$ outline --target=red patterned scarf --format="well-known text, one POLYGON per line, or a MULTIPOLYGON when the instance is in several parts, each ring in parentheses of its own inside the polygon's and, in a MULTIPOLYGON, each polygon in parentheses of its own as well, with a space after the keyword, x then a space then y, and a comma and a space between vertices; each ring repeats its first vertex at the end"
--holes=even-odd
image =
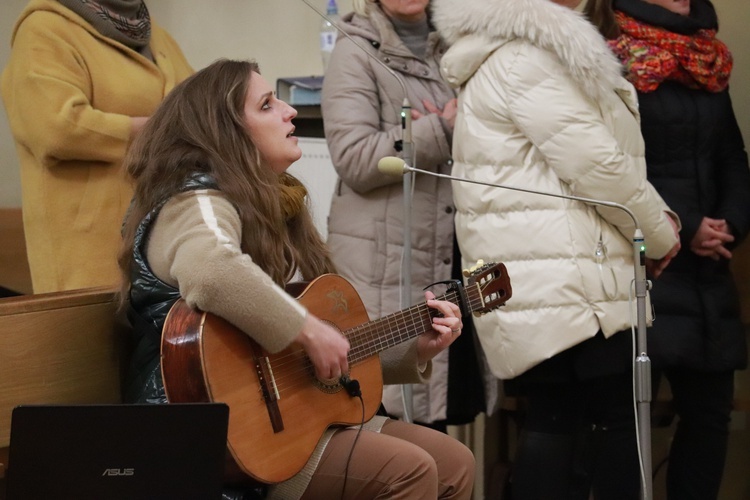
POLYGON ((620 37, 609 41, 610 47, 624 65, 627 71, 626 78, 640 91, 645 93, 655 91, 664 80, 676 81, 690 88, 701 89, 711 92, 722 92, 727 86, 733 64, 732 55, 724 43, 715 38, 716 30, 710 29, 702 29, 690 36, 676 33, 658 27, 643 23, 617 10, 616 16, 621 32, 620 37))

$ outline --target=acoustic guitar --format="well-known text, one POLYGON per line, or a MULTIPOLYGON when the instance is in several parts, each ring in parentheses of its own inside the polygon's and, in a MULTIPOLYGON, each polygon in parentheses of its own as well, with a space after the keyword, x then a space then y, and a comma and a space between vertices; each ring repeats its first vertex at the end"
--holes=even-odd
MULTIPOLYGON (((339 275, 327 274, 312 281, 296 299, 313 314, 337 328, 350 341, 349 378, 358 380, 362 399, 350 396, 338 381, 323 382, 316 378, 311 364, 300 345, 295 343, 281 352, 273 354, 266 352, 246 334, 218 316, 191 308, 181 299, 174 304, 167 316, 162 335, 161 354, 162 372, 169 402, 224 402, 230 406, 228 448, 232 459, 240 472, 262 483, 276 483, 288 479, 301 470, 312 454, 320 438, 328 427, 355 425, 372 418, 380 407, 383 385, 379 352, 432 330, 431 319, 440 313, 423 303, 373 321, 369 320, 364 304, 351 284, 339 275)), ((504 264, 487 264, 467 274, 468 284, 464 288, 458 280, 451 282, 447 292, 439 298, 459 305, 464 313, 481 314, 500 306, 510 298, 512 291, 504 264)))

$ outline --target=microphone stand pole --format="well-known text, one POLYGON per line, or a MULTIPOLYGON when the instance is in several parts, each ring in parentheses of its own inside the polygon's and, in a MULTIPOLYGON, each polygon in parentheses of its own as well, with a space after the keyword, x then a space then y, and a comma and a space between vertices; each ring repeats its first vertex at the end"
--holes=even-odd
MULTIPOLYGON (((414 174, 410 172, 403 175, 403 250, 401 266, 401 309, 408 309, 411 305, 411 246, 412 183, 414 179, 414 174)), ((402 157, 406 164, 413 165, 413 148, 411 124, 412 120, 411 113, 411 106, 405 93, 401 113, 402 135, 402 157)), ((413 389, 411 384, 402 384, 401 389, 404 414, 402 419, 409 423, 413 423, 413 389)))
MULTIPOLYGON (((646 298, 650 285, 646 277, 645 260, 645 247, 644 238, 637 218, 633 212, 626 206, 613 202, 569 195, 539 191, 479 181, 446 175, 414 168, 405 163, 403 167, 403 173, 421 173, 458 182, 465 182, 517 191, 566 199, 615 208, 625 211, 633 220, 635 227, 633 239, 634 277, 634 286, 636 299, 637 317, 636 355, 633 366, 634 394, 637 408, 636 415, 636 428, 641 469, 641 500, 653 500, 651 435, 650 420, 651 384, 651 361, 647 354, 647 327, 646 298)), ((395 173, 389 169, 389 173, 395 173)))
MULTIPOLYGON (((642 487, 641 494, 641 500, 653 500, 651 437, 651 406, 652 396, 651 363, 647 353, 647 332, 646 299, 650 284, 646 278, 645 261, 645 247, 643 235, 636 221, 636 228, 633 240, 635 278, 634 283, 636 299, 637 321, 637 332, 636 345, 637 353, 634 363, 634 370, 637 411, 636 423, 638 435, 639 453, 642 461, 641 480, 642 487)), ((631 215, 635 221, 635 216, 631 215)))

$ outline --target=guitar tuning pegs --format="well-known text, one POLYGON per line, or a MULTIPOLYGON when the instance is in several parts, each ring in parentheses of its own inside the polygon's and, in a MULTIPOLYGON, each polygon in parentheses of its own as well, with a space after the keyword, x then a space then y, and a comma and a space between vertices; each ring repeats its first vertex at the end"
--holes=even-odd
POLYGON ((485 265, 483 259, 478 259, 476 264, 469 269, 463 269, 462 273, 464 277, 470 277, 472 274, 485 265))
POLYGON ((484 262, 482 259, 478 259, 476 264, 470 268, 470 271, 473 273, 484 266, 484 262))

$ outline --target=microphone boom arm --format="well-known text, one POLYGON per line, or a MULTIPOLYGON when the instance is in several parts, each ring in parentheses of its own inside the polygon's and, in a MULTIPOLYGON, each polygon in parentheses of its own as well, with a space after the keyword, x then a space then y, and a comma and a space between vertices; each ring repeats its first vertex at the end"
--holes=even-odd
MULTIPOLYGON (((456 181, 501 188, 515 191, 524 192, 532 194, 549 196, 577 201, 620 209, 626 212, 631 218, 637 231, 640 231, 639 221, 632 210, 625 206, 619 203, 578 196, 534 190, 511 186, 490 183, 466 178, 462 178, 440 173, 427 171, 412 167, 404 162, 403 169, 404 173, 410 172, 421 173, 440 178, 456 181)), ((395 160, 403 161, 393 156, 395 160)), ((387 172, 393 174, 393 171, 387 172)))
POLYGON ((418 169, 410 166, 399 157, 384 157, 378 163, 378 168, 383 173, 396 176, 411 173, 420 173, 457 182, 464 182, 539 195, 572 200, 619 209, 627 213, 633 221, 635 228, 632 241, 634 262, 634 285, 637 314, 636 320, 637 334, 635 341, 637 351, 634 359, 633 374, 637 440, 641 469, 642 500, 651 500, 653 492, 650 418, 651 386, 651 362, 646 351, 647 341, 646 332, 647 328, 646 299, 650 284, 646 278, 644 237, 635 213, 627 207, 619 203, 591 198, 540 191, 480 181, 418 169))

